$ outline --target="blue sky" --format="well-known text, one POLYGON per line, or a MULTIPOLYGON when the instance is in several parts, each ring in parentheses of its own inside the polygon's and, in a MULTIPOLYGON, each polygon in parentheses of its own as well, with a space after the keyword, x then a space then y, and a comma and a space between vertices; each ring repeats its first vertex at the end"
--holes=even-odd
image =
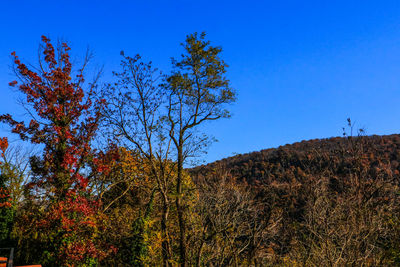
POLYGON ((384 134, 399 133, 400 124, 400 1, 394 1, 227 1, 192 1, 188 0, 142 1, 9 1, 0 1, 0 113, 11 113, 22 119, 23 112, 16 102, 16 95, 6 84, 14 79, 11 69, 10 52, 15 51, 24 61, 35 64, 41 34, 54 40, 61 38, 68 41, 77 60, 89 46, 94 52, 93 68, 104 66, 104 80, 109 77, 112 70, 118 69, 121 49, 130 56, 138 53, 161 68, 168 70, 171 56, 178 57, 182 50, 179 45, 188 33, 206 31, 211 44, 223 46, 223 59, 230 65, 227 75, 238 94, 238 102, 230 107, 233 114, 232 119, 210 123, 205 129, 220 141, 212 145, 204 159, 211 161, 237 153, 244 153, 303 140, 341 135, 341 129, 346 123, 346 118, 351 117, 357 126, 366 128, 368 134, 384 134))

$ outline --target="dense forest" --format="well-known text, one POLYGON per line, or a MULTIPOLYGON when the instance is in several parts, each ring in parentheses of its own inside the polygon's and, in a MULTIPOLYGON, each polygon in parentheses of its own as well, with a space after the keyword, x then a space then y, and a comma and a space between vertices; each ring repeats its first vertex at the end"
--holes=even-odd
POLYGON ((70 48, 67 43, 54 44, 43 35, 37 65, 22 62, 16 52, 12 52, 15 80, 9 83, 21 96, 21 105, 26 109, 26 116, 17 118, 15 114, 0 114, 0 121, 9 126, 10 134, 18 137, 22 145, 11 143, 7 137, 0 138, 0 247, 15 247, 14 262, 20 264, 40 264, 47 266, 382 266, 400 265, 400 192, 399 185, 400 135, 380 136, 366 136, 361 129, 353 135, 354 126, 349 118, 342 137, 307 141, 224 159, 204 166, 188 168, 190 158, 201 156, 212 141, 211 133, 201 133, 202 125, 230 117, 228 106, 236 100, 236 94, 225 75, 228 65, 219 57, 222 49, 206 40, 206 35, 194 33, 188 36, 182 45, 183 53, 178 59, 172 59, 172 72, 163 73, 138 55, 131 57, 121 51, 121 67, 113 72, 113 81, 101 82, 101 73, 87 73, 92 54, 87 53, 79 66, 70 59, 70 48))
MULTIPOLYGON (((358 265, 375 266, 399 264, 399 187, 400 175, 399 162, 400 135, 396 134, 385 136, 364 136, 361 130, 355 138, 344 133, 344 137, 311 140, 236 156, 191 169, 190 173, 197 184, 208 183, 209 177, 229 177, 245 188, 251 195, 260 215, 260 223, 269 230, 265 232, 260 231, 259 249, 261 265, 336 266, 358 265)), ((349 130, 352 125, 349 119, 349 130)))
POLYGON ((354 137, 337 137, 322 139, 316 139, 299 142, 278 147, 245 154, 240 154, 205 165, 193 168, 189 171, 193 174, 200 175, 206 175, 213 169, 219 166, 223 166, 234 176, 251 184, 255 185, 262 181, 267 181, 288 182, 292 180, 285 176, 288 171, 293 173, 299 179, 298 171, 306 173, 309 175, 320 175, 324 171, 329 171, 344 178, 348 173, 350 166, 346 167, 342 165, 345 161, 342 159, 350 157, 350 149, 358 149, 365 153, 369 153, 371 158, 369 159, 371 166, 377 166, 382 159, 390 161, 392 172, 397 174, 400 170, 400 135, 396 134, 381 136, 376 135, 370 136, 358 135, 354 137))

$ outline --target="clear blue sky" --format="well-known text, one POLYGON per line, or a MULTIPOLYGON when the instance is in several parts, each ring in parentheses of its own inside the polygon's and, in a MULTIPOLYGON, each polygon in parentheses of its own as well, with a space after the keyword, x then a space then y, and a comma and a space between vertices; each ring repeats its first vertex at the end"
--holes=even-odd
POLYGON ((180 42, 184 41, 186 35, 195 31, 206 31, 212 43, 223 47, 223 57, 230 66, 228 76, 238 93, 238 102, 230 108, 234 114, 231 119, 210 124, 206 129, 220 141, 212 146, 204 159, 210 161, 231 155, 235 152, 244 153, 308 139, 339 136, 348 116, 355 120, 358 126, 365 127, 369 134, 384 134, 399 133, 400 126, 400 1, 232 1, 153 0, 129 1, 32 1, 0 0, 0 113, 23 114, 16 102, 16 96, 8 86, 8 82, 14 79, 10 67, 10 52, 15 50, 22 59, 32 63, 36 62, 39 40, 43 34, 54 40, 61 38, 69 41, 77 60, 88 45, 95 53, 95 66, 104 65, 106 75, 118 68, 120 49, 131 55, 139 53, 146 59, 151 60, 162 69, 168 69, 171 57, 181 54, 180 42))

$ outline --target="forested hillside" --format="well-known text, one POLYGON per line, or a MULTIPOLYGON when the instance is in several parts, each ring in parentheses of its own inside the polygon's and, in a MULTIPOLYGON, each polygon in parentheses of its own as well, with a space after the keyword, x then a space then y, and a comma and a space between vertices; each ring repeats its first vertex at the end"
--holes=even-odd
MULTIPOLYGON (((352 148, 348 147, 350 143, 347 138, 337 137, 332 138, 308 140, 285 145, 277 148, 265 149, 260 151, 236 155, 232 157, 222 159, 209 164, 196 167, 190 171, 194 174, 207 174, 209 171, 218 166, 224 166, 231 174, 240 179, 244 179, 251 184, 256 184, 260 182, 274 181, 287 182, 291 180, 288 175, 292 173, 296 179, 300 179, 299 172, 304 172, 311 175, 319 175, 326 171, 331 171, 340 176, 347 174, 342 157, 345 156, 349 157, 352 148)), ((363 137, 362 149, 364 153, 369 153, 371 166, 376 166, 381 159, 390 160, 392 170, 400 171, 400 135, 398 134, 380 136, 376 135, 363 137)), ((354 145, 360 144, 359 137, 353 137, 354 141, 354 145)), ((353 149, 361 149, 356 147, 353 149)))
POLYGON ((399 264, 399 185, 400 135, 395 134, 384 136, 350 136, 311 140, 236 156, 224 159, 189 170, 197 184, 211 183, 206 180, 214 176, 227 177, 250 192, 259 211, 257 222, 269 230, 259 232, 258 240, 260 257, 264 263, 272 262, 276 264, 324 266, 339 266, 357 264, 378 265, 399 264))

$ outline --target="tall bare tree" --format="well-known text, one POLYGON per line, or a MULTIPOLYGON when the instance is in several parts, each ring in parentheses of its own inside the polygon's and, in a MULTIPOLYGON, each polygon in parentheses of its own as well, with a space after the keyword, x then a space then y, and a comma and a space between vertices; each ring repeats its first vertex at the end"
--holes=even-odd
POLYGON ((150 171, 149 175, 154 179, 157 185, 157 190, 161 197, 162 209, 161 223, 162 243, 162 251, 163 265, 168 267, 171 257, 171 249, 167 225, 170 207, 170 202, 168 188, 169 180, 171 176, 169 173, 171 168, 165 168, 169 164, 170 148, 170 142, 166 137, 165 131, 161 124, 161 119, 163 107, 165 100, 164 93, 160 84, 162 76, 161 72, 154 68, 151 63, 143 63, 139 55, 132 57, 126 56, 121 52, 123 58, 121 62, 122 71, 113 73, 117 79, 116 84, 111 84, 105 87, 101 92, 101 97, 105 98, 107 102, 107 107, 103 110, 105 126, 112 131, 112 136, 117 139, 126 147, 131 148, 137 151, 142 155, 145 162, 150 167, 150 171))

